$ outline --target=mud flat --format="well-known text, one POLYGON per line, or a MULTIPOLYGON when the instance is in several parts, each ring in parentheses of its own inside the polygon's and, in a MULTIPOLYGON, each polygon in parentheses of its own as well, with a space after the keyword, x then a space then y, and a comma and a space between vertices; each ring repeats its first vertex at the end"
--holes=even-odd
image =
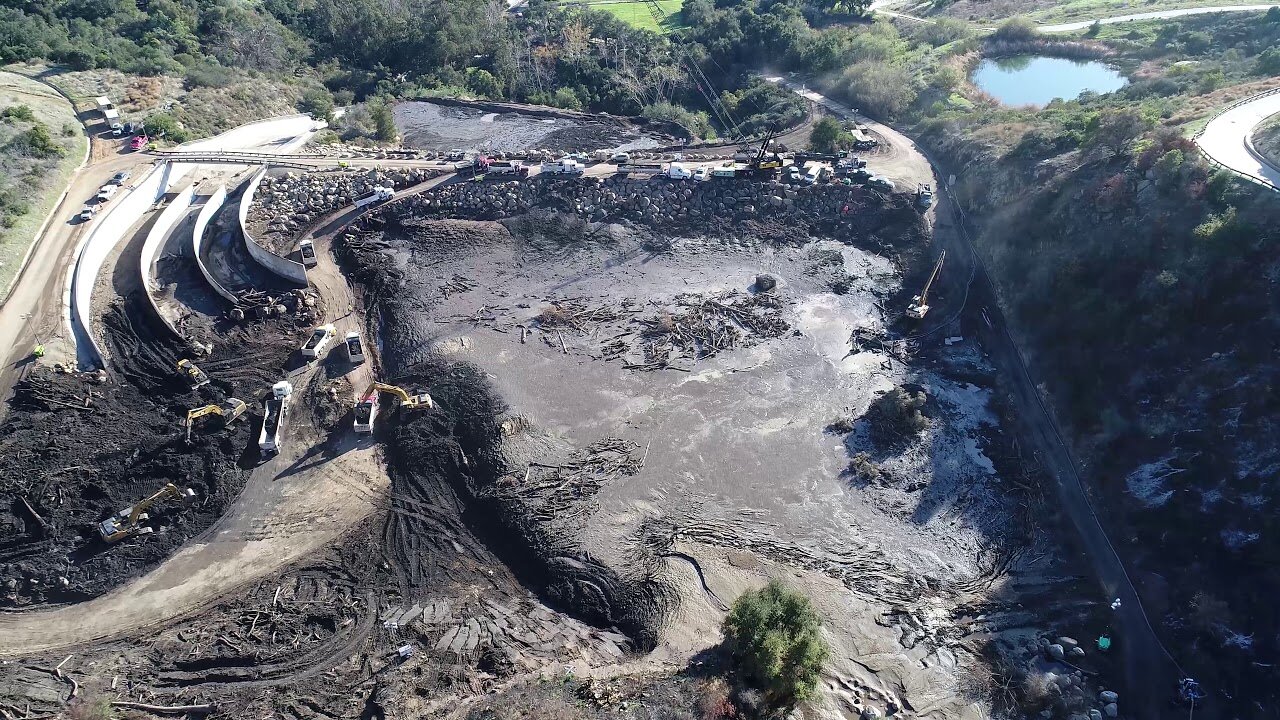
MULTIPOLYGON (((1018 524, 987 448, 999 434, 989 388, 968 381, 992 376, 978 352, 962 345, 918 364, 890 332, 896 319, 884 310, 902 293, 896 262, 870 251, 871 243, 794 233, 797 225, 722 225, 714 238, 627 223, 588 223, 577 217, 538 210, 497 222, 396 217, 393 209, 348 244, 380 317, 383 362, 389 375, 429 385, 473 373, 499 437, 481 453, 453 462, 476 498, 505 502, 503 513, 520 519, 487 539, 492 549, 549 602, 600 622, 599 607, 616 624, 645 586, 676 592, 682 604, 639 613, 644 631, 657 619, 655 656, 699 652, 715 639, 717 617, 736 594, 774 573, 827 596, 822 604, 839 619, 833 687, 868 687, 883 708, 904 701, 935 708, 940 717, 979 717, 980 709, 961 692, 957 668, 982 663, 945 621, 1002 576, 1018 524), (877 439, 867 408, 894 387, 926 395, 923 431, 889 445, 877 439), (583 577, 609 579, 596 598, 582 598, 583 577), (756 283, 759 274, 772 275, 778 286, 767 292, 756 283)), ((441 403, 470 402, 454 388, 441 403)))
POLYGON ((564 117, 541 117, 514 112, 488 112, 474 108, 446 106, 428 102, 417 101, 400 103, 394 109, 395 120, 406 146, 424 150, 444 151, 455 149, 507 152, 535 149, 545 149, 553 151, 615 149, 644 149, 671 143, 669 137, 662 141, 644 133, 621 119, 572 119, 564 117))

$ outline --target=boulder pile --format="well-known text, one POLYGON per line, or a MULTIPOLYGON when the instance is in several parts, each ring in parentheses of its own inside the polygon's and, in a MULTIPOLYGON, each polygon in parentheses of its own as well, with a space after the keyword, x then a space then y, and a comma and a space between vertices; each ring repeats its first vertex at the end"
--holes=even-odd
POLYGON ((872 233, 887 224, 919 222, 908 194, 886 194, 861 186, 827 185, 792 187, 778 183, 736 179, 720 179, 706 182, 616 178, 578 178, 569 180, 537 177, 523 181, 495 183, 462 183, 447 185, 389 204, 374 214, 388 220, 449 218, 495 220, 525 213, 535 208, 546 208, 572 214, 593 222, 635 221, 657 227, 704 227, 711 223, 774 220, 793 225, 808 226, 839 223, 872 233))
POLYGON ((277 253, 286 254, 292 250, 293 242, 299 232, 313 222, 339 209, 352 205, 355 199, 379 186, 390 186, 399 190, 443 174, 443 170, 415 168, 377 170, 322 172, 296 174, 292 172, 264 178, 253 199, 246 222, 248 231, 259 243, 277 253))

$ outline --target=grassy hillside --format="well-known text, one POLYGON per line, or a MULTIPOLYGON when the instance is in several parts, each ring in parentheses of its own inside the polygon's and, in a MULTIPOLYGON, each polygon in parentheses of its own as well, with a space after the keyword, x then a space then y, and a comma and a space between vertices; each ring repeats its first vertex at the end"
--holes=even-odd
POLYGON ((37 230, 66 186, 73 171, 82 161, 88 141, 70 103, 50 88, 29 78, 10 72, 0 72, 0 299, 6 295, 20 268, 22 259, 35 239, 37 230))
POLYGON ((560 4, 569 7, 583 7, 608 13, 634 27, 660 33, 665 33, 683 26, 680 15, 684 0, 659 0, 658 4, 668 17, 661 25, 653 16, 646 2, 635 0, 562 0, 560 4))

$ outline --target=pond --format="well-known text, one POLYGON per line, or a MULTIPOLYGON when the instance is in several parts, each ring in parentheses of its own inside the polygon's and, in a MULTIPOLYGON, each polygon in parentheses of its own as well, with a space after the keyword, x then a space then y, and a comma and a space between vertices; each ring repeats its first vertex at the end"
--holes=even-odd
POLYGON ((1099 61, 1085 61, 1054 57, 1026 55, 983 59, 972 75, 972 82, 980 88, 1006 105, 1044 105, 1056 98, 1067 100, 1075 99, 1084 92, 1106 93, 1114 91, 1127 84, 1127 79, 1115 68, 1099 61))

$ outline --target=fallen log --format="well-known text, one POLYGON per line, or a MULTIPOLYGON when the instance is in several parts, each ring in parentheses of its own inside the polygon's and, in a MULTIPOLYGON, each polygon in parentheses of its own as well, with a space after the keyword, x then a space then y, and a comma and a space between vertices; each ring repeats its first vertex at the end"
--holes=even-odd
POLYGON ((179 714, 192 713, 209 714, 215 710, 215 705, 209 704, 174 706, 165 706, 126 701, 111 701, 110 706, 145 711, 160 714, 179 714))

